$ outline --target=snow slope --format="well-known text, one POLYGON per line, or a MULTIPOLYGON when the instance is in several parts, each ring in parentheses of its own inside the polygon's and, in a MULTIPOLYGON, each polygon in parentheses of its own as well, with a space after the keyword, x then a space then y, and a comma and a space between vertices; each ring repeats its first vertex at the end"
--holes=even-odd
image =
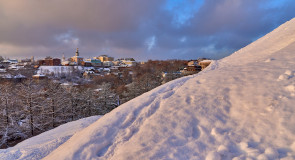
POLYGON ((204 71, 196 75, 181 78, 159 87, 139 97, 124 104, 75 135, 45 158, 46 159, 143 159, 205 159, 209 160, 228 159, 257 159, 261 160, 270 159, 295 159, 295 34, 295 18, 260 39, 230 56, 219 61, 215 61, 204 71))
POLYGON ((100 118, 100 116, 94 116, 92 117, 84 118, 77 121, 70 122, 66 124, 60 126, 56 128, 49 131, 43 133, 39 135, 26 140, 13 147, 6 149, 0 149, 0 159, 3 160, 7 160, 12 159, 10 160, 21 159, 40 159, 44 157, 54 150, 59 146, 69 139, 72 135, 86 127, 100 118))

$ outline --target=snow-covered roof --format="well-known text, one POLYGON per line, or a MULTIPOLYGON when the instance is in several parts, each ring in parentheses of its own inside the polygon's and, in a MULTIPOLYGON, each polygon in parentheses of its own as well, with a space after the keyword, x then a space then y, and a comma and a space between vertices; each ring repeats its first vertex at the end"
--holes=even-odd
POLYGON ((0 75, 1 78, 10 79, 14 77, 10 74, 0 74, 0 75))
POLYGON ((33 75, 33 77, 47 77, 45 75, 41 74, 35 74, 37 75, 33 75))
POLYGON ((66 82, 61 84, 63 86, 77 86, 79 84, 75 83, 66 82))
POLYGON ((203 61, 199 61, 202 62, 212 62, 214 60, 201 60, 203 61))
POLYGON ((26 76, 19 74, 15 76, 13 77, 15 78, 26 78, 26 76))

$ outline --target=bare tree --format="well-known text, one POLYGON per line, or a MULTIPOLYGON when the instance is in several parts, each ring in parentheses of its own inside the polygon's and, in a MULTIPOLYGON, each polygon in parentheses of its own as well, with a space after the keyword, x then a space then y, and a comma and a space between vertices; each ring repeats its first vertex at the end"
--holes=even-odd
POLYGON ((0 84, 0 137, 1 138, 0 143, 0 148, 1 146, 5 147, 9 147, 9 141, 12 141, 16 139, 21 138, 22 139, 26 137, 26 135, 22 133, 22 131, 21 127, 18 122, 19 122, 18 116, 20 115, 19 108, 17 105, 17 98, 15 95, 15 89, 14 84, 6 82, 8 83, 0 84))
POLYGON ((23 108, 24 114, 25 124, 27 124, 29 129, 30 136, 34 136, 36 132, 35 129, 37 129, 41 132, 43 130, 42 125, 39 121, 43 118, 41 113, 43 108, 44 103, 44 91, 42 87, 32 79, 29 79, 24 82, 18 85, 19 89, 18 96, 20 97, 23 108))
POLYGON ((111 88, 111 84, 109 83, 102 83, 102 84, 98 86, 98 92, 96 96, 97 96, 96 102, 96 107, 103 112, 103 114, 110 112, 110 111, 118 106, 118 98, 114 91, 111 88))

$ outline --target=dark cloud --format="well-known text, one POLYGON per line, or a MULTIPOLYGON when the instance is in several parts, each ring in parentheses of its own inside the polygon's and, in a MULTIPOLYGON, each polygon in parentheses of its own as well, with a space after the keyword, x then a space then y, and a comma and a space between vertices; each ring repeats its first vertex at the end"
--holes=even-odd
POLYGON ((59 0, 41 1, 37 0, 15 1, 0 0, 0 55, 15 57, 27 57, 33 55, 41 57, 48 55, 60 57, 63 52, 69 57, 74 54, 75 48, 79 47, 85 57, 97 56, 101 54, 109 54, 116 57, 132 57, 143 60, 150 59, 171 59, 175 58, 186 59, 202 57, 219 58, 226 56, 272 30, 282 23, 294 17, 295 2, 291 0, 209 0, 205 0, 201 3, 197 0, 147 0, 126 0, 122 1, 114 0, 59 0), (177 5, 170 4, 177 3, 177 5))

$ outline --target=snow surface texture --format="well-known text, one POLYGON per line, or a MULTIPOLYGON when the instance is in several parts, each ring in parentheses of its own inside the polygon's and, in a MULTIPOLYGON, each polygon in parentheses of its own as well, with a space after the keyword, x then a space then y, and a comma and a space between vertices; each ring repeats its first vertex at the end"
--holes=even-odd
POLYGON ((166 159, 204 159, 208 160, 231 159, 237 160, 256 159, 261 160, 286 159, 295 159, 295 67, 295 18, 255 42, 226 58, 214 62, 206 69, 199 74, 181 78, 168 83, 124 104, 75 135, 44 159, 46 159, 166 159))
POLYGON ((92 123, 96 121, 101 117, 99 116, 94 116, 92 117, 84 118, 77 121, 70 122, 66 124, 60 126, 56 128, 49 131, 43 133, 39 135, 26 140, 20 143, 14 147, 12 147, 8 149, 0 149, 0 159, 3 160, 27 159, 39 159, 43 158, 58 147, 59 146, 69 139, 72 135, 79 131, 88 126, 92 123))
MULTIPOLYGON (((284 160, 295 159, 295 70, 295 18, 255 42, 228 57, 221 60, 212 62, 210 66, 198 74, 181 78, 170 82, 140 96, 120 106, 86 128, 75 134, 70 139, 48 155, 44 160, 61 159, 110 159, 114 160, 127 159, 195 159, 218 160, 222 159, 246 160, 250 159, 267 160, 280 159, 284 160)), ((12 151, 7 150, 8 154, 12 151)))

